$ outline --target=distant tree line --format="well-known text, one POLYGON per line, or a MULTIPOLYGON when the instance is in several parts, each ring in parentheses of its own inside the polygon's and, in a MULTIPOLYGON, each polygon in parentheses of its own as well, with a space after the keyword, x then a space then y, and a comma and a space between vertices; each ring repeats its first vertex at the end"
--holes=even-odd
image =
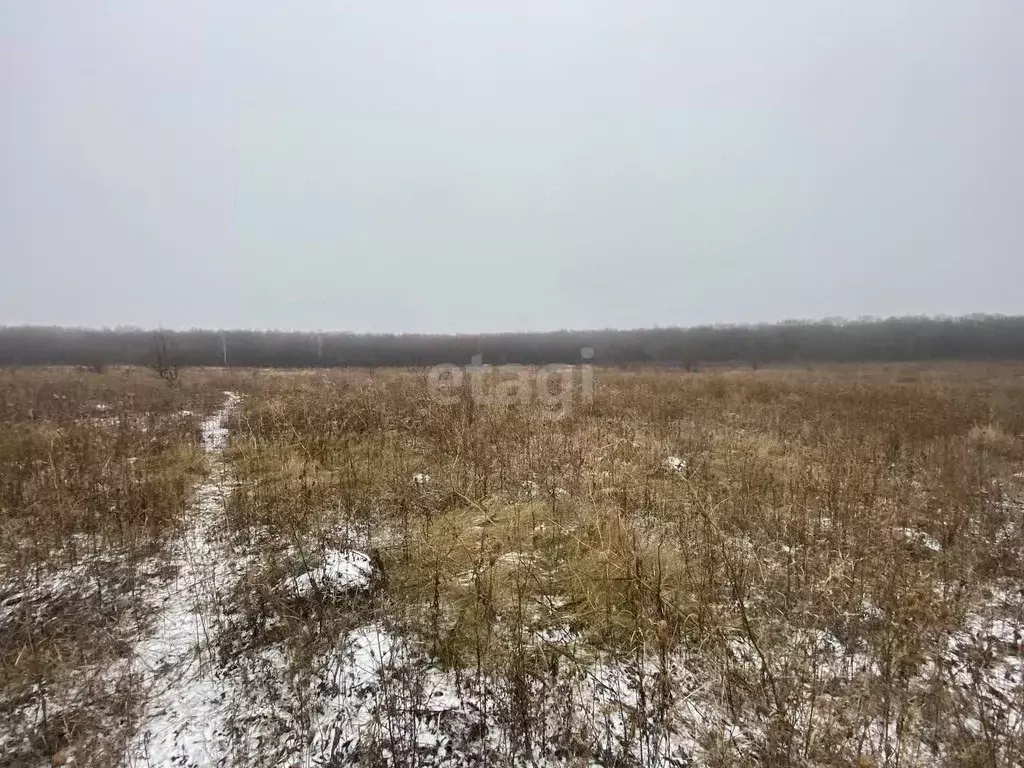
POLYGON ((751 365, 838 362, 959 360, 1024 360, 1024 316, 973 315, 959 318, 908 317, 864 320, 789 321, 776 324, 473 335, 400 335, 229 330, 152 331, 134 328, 90 329, 30 326, 0 327, 0 365, 59 365, 100 366, 122 364, 161 366, 319 367, 324 366, 427 366, 442 363, 467 364, 477 355, 487 364, 580 363, 585 349, 593 352, 592 362, 599 365, 655 364, 697 368, 701 365, 743 363, 751 365))

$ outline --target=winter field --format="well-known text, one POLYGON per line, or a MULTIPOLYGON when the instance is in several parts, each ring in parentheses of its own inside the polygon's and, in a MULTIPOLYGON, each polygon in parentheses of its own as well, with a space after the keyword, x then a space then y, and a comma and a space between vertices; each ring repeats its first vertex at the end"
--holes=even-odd
POLYGON ((951 364, 700 371, 595 369, 591 392, 550 402, 486 402, 466 383, 439 398, 424 370, 357 371, 188 370, 163 377, 146 368, 0 370, 0 766, 584 766, 1024 766, 1024 365, 951 364))

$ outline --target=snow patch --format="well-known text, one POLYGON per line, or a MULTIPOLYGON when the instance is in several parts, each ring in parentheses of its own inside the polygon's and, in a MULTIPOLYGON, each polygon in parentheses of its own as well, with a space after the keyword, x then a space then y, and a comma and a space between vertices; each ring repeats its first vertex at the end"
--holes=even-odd
POLYGON ((221 410, 201 424, 203 446, 208 453, 219 453, 227 446, 228 430, 224 423, 229 414, 233 411, 240 401, 240 397, 236 393, 230 392, 224 392, 225 400, 221 410))
POLYGON ((669 456, 664 460, 663 464, 666 469, 672 472, 680 473, 685 472, 687 465, 686 460, 676 456, 669 456))
POLYGON ((135 646, 131 666, 140 668, 146 699, 141 722, 128 747, 126 757, 127 765, 159 765, 202 766, 217 764, 229 734, 225 711, 231 688, 218 669, 211 646, 221 623, 222 597, 230 592, 238 577, 239 563, 221 542, 218 529, 224 509, 227 477, 221 454, 227 443, 228 431, 223 423, 240 400, 236 394, 226 392, 223 408, 202 424, 202 443, 209 456, 210 476, 197 487, 189 526, 173 551, 172 562, 178 568, 176 577, 160 600, 159 611, 152 634, 135 646))
POLYGON ((326 592, 367 590, 371 587, 374 573, 373 565, 369 556, 357 550, 344 550, 340 551, 327 551, 323 564, 308 571, 290 580, 289 587, 298 595, 318 594, 326 592))
POLYGON ((896 528, 896 532, 909 542, 920 546, 926 549, 934 552, 938 552, 942 550, 942 545, 937 539, 920 530, 907 527, 896 528))

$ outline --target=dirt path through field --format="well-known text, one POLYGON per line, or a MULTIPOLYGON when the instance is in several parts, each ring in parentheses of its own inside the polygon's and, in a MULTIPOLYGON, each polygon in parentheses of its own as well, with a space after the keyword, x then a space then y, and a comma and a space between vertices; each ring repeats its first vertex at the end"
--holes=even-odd
POLYGON ((135 645, 133 664, 142 677, 145 701, 137 728, 128 746, 124 762, 131 766, 214 766, 226 750, 226 724, 224 715, 231 690, 216 662, 213 643, 221 623, 224 602, 238 577, 239 564, 230 556, 221 525, 231 481, 222 455, 227 442, 227 430, 223 423, 241 399, 235 394, 226 391, 223 407, 202 425, 202 437, 210 474, 197 486, 184 533, 175 544, 169 557, 178 574, 150 599, 159 612, 151 635, 135 645))

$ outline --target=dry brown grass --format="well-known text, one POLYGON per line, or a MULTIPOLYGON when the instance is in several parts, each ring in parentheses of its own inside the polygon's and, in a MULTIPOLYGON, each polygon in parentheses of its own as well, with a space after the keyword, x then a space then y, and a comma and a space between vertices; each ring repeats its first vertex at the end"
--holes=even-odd
MULTIPOLYGON (((134 563, 172 532, 197 470, 193 421, 172 416, 183 408, 208 412, 225 387, 245 393, 227 456, 239 484, 228 505, 227 523, 251 562, 235 593, 235 622, 219 641, 226 656, 280 649, 296 676, 309 676, 346 631, 371 622, 384 623, 420 648, 430 664, 459 676, 492 706, 505 736, 476 757, 498 763, 541 758, 573 764, 684 764, 689 755, 707 765, 1018 765, 1024 763, 1020 629, 1024 607, 1024 368, 1013 365, 944 365, 700 372, 598 370, 596 396, 555 420, 539 405, 484 405, 467 396, 443 402, 431 396, 424 370, 235 372, 188 376, 176 390, 143 373, 15 372, 0 379, 7 401, 0 455, 6 548, 0 555, 5 581, 27 579, 33 568, 73 562, 77 549, 134 563), (370 550, 381 573, 374 593, 309 600, 282 593, 279 584, 329 548, 370 550), (613 665, 633 678, 629 694, 603 698, 587 680, 613 665), (91 421, 90 404, 110 403, 116 425, 91 421), (669 455, 686 459, 684 472, 665 468, 669 455), (992 627, 1017 627, 1016 640, 992 627), (413 483, 414 473, 430 474, 429 484, 413 483)), ((81 650, 116 619, 99 618, 95 629, 74 616, 67 634, 52 638, 28 619, 3 637, 5 687, 54 680, 97 661, 81 650), (22 672, 27 647, 32 673, 22 672)), ((381 735, 394 759, 422 760, 406 735, 381 735)), ((415 700, 415 677, 429 672, 410 669, 399 689, 415 700)), ((69 726, 45 748, 80 738, 81 729, 69 726)))
MULTIPOLYGON (((139 597, 143 584, 162 575, 159 555, 164 542, 176 533, 194 482, 204 470, 196 442, 201 415, 220 399, 216 374, 194 375, 172 388, 145 369, 115 369, 101 374, 73 369, 0 370, 0 660, 0 719, 14 723, 0 749, 0 765, 34 765, 73 743, 95 743, 95 750, 118 748, 134 703, 130 679, 105 680, 102 672, 123 657, 146 623, 139 597)), ((92 765, 116 762, 116 758, 94 753, 92 765)))
MULTIPOLYGON (((986 766, 1020 761, 1019 718, 1000 721, 993 709, 1021 707, 1021 688, 1007 702, 941 682, 963 671, 946 651, 951 638, 995 586, 1011 598, 999 609, 1020 615, 1022 534, 1019 476, 1024 455, 1024 376, 1017 366, 960 366, 932 368, 903 366, 713 372, 695 375, 666 371, 599 372, 597 397, 556 422, 531 407, 434 402, 418 371, 296 374, 265 379, 239 419, 235 461, 244 482, 234 501, 236 525, 269 527, 285 542, 334 536, 354 526, 369 526, 389 582, 381 611, 423 640, 440 663, 506 679, 537 697, 520 708, 542 719, 534 677, 568 655, 579 665, 601 656, 686 657, 724 712, 699 737, 712 763, 926 763, 939 759, 986 766), (571 647, 543 640, 551 627, 565 627, 574 637, 571 647), (666 472, 664 461, 670 454, 687 459, 686 472, 666 472), (419 488, 409 480, 414 472, 430 473, 431 485, 419 488)), ((538 722, 517 722, 526 742, 538 722)))

